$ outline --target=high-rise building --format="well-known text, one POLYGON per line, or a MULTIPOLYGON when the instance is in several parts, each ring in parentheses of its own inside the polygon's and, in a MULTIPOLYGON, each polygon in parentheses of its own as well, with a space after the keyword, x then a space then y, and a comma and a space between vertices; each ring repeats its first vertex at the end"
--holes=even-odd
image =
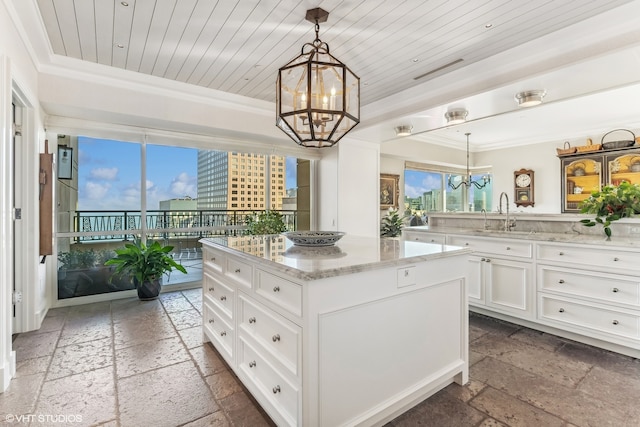
POLYGON ((198 209, 253 210, 282 209, 282 202, 286 195, 285 181, 286 173, 286 159, 282 156, 265 155, 207 150, 198 150, 198 180, 197 184, 198 192, 197 205, 198 209))

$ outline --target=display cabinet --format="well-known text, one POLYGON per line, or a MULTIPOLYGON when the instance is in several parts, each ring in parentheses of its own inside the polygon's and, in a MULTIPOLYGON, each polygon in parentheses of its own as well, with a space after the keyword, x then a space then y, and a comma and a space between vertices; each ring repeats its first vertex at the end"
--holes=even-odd
POLYGON ((618 185, 622 182, 627 182, 640 184, 640 148, 635 147, 616 150, 606 150, 584 154, 576 154, 560 156, 561 162, 562 192, 562 212, 580 212, 579 204, 590 196, 591 192, 599 190, 605 185, 618 185))

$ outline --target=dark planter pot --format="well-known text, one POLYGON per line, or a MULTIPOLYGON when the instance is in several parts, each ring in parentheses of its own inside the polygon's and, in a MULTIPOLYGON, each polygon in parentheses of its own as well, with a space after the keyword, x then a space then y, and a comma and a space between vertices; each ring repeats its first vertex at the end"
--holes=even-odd
POLYGON ((157 279, 153 281, 147 281, 141 284, 136 283, 137 285, 137 291, 139 299, 144 301, 151 300, 158 298, 161 288, 161 279, 157 279))

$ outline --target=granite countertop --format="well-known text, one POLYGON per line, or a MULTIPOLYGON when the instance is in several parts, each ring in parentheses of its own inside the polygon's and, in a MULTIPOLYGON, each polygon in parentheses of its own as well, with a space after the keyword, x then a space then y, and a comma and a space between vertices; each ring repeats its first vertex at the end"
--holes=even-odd
POLYGON ((609 241, 605 235, 581 234, 576 232, 556 233, 529 231, 513 231, 472 229, 457 227, 429 226, 414 226, 403 229, 407 231, 427 232, 485 237, 491 237, 517 239, 522 240, 587 244, 601 246, 623 247, 640 249, 640 238, 634 238, 626 236, 619 236, 613 235, 609 241))
POLYGON ((470 249, 453 246, 410 241, 399 238, 386 239, 346 235, 333 246, 315 247, 296 246, 282 235, 270 235, 268 236, 237 236, 205 238, 201 240, 203 245, 209 245, 241 257, 253 263, 266 266, 298 279, 305 280, 313 280, 349 274, 391 266, 401 266, 444 257, 469 253, 470 249))

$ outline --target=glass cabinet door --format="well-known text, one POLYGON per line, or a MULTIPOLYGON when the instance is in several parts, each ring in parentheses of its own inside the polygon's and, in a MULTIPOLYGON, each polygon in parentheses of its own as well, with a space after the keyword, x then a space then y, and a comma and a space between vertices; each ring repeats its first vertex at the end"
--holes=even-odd
POLYGON ((636 152, 631 154, 617 155, 611 155, 607 156, 607 168, 608 172, 607 177, 607 183, 616 186, 624 182, 628 182, 634 184, 640 184, 640 152, 636 152))
POLYGON ((600 156, 591 158, 567 159, 563 160, 563 212, 579 212, 579 203, 589 197, 592 191, 598 191, 601 189, 602 177, 602 164, 603 158, 600 156))

